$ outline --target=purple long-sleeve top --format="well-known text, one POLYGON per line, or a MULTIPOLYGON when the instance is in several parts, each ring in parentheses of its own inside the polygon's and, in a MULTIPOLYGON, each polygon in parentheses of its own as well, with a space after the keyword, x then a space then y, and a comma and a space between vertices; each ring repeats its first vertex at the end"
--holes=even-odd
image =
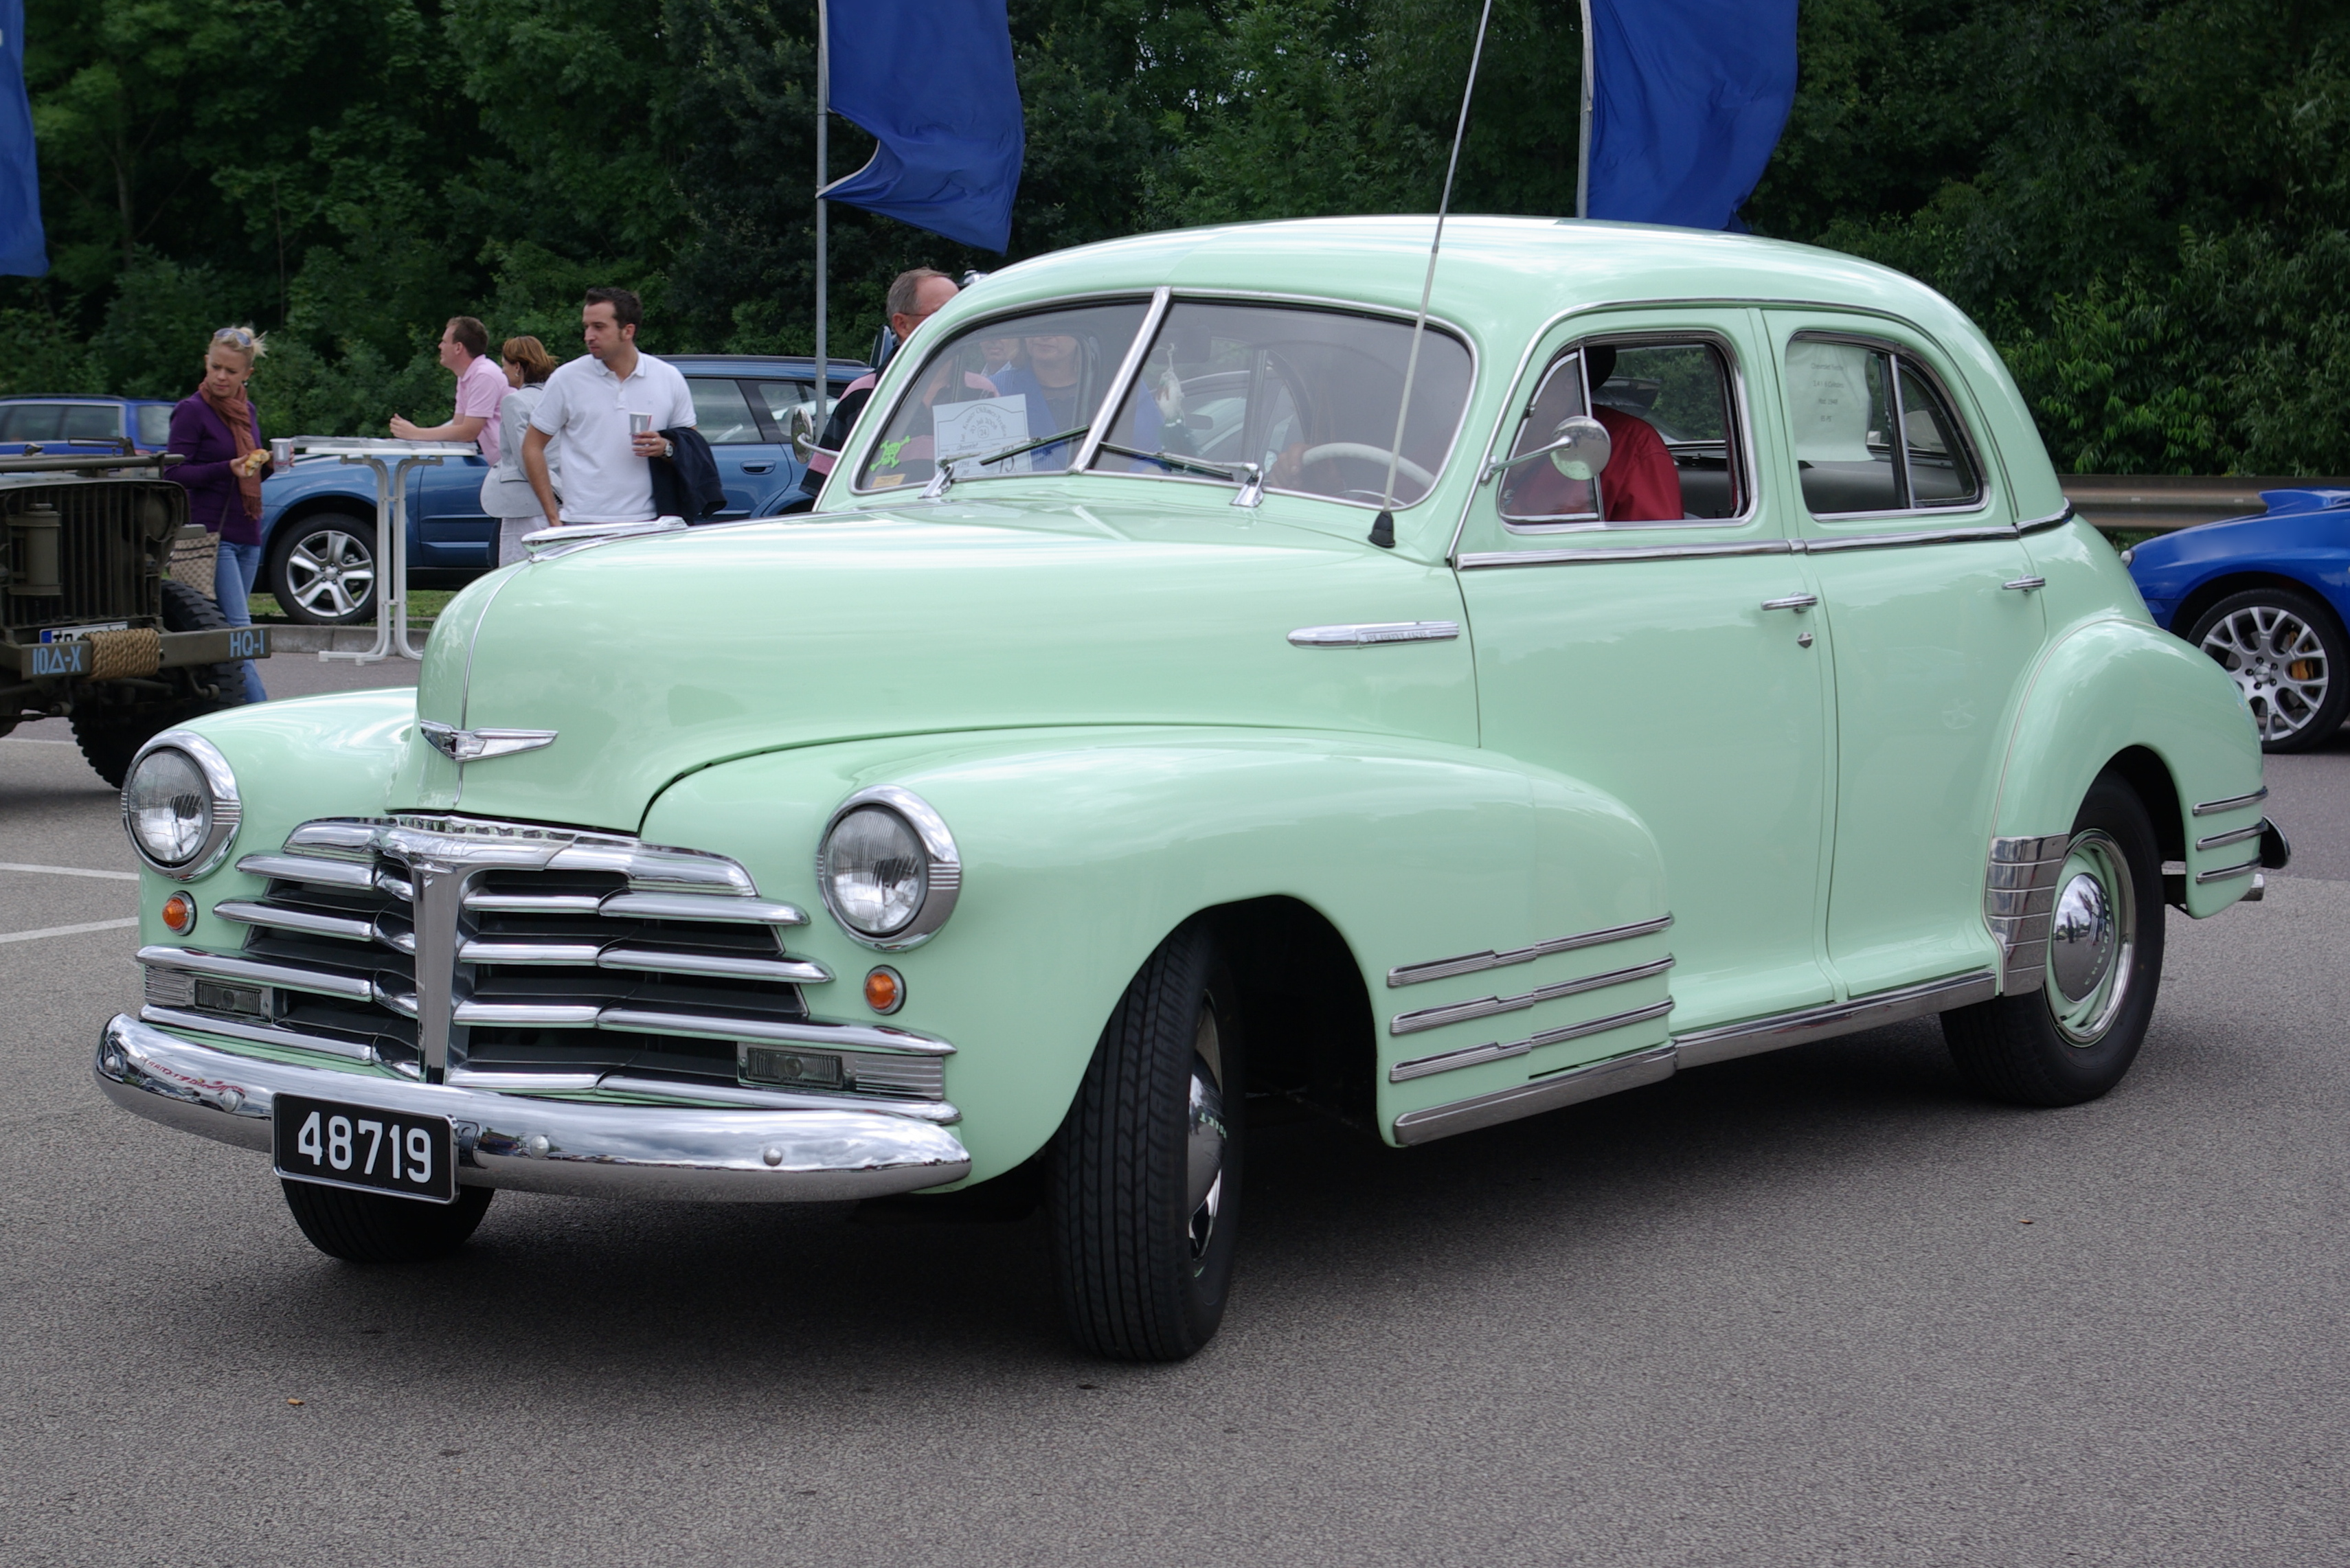
MULTIPOLYGON (((226 543, 254 545, 261 542, 259 521, 246 516, 232 466, 237 447, 226 421, 199 395, 192 395, 175 405, 171 421, 168 450, 188 460, 166 471, 167 476, 188 491, 191 521, 218 535, 226 543)), ((262 445, 257 407, 252 434, 255 446, 262 445)))

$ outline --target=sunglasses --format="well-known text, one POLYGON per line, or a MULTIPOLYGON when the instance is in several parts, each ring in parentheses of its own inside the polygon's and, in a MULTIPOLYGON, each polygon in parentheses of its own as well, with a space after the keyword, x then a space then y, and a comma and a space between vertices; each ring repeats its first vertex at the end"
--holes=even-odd
POLYGON ((213 336, 213 342, 225 343, 239 348, 249 348, 254 346, 255 337, 251 332, 236 327, 225 327, 216 331, 213 336))

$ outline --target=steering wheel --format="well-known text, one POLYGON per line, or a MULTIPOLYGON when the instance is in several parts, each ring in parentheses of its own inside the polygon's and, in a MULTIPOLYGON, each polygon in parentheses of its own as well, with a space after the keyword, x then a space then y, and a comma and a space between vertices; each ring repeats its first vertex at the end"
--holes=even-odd
MULTIPOLYGON (((1307 448, 1299 454, 1300 466, 1332 459, 1347 458, 1373 462, 1384 467, 1390 458, 1389 450, 1357 441, 1332 441, 1307 448)), ((1398 472, 1411 479, 1425 491, 1434 485, 1434 474, 1407 457, 1397 460, 1398 472)))

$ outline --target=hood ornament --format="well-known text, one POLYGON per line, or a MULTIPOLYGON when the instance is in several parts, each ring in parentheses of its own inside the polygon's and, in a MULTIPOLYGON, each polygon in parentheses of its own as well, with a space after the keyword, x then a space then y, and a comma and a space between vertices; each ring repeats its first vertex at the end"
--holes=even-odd
POLYGON ((435 722, 419 720, 417 729, 425 741, 448 759, 460 763, 531 751, 551 745, 557 738, 557 731, 489 728, 467 730, 435 722))

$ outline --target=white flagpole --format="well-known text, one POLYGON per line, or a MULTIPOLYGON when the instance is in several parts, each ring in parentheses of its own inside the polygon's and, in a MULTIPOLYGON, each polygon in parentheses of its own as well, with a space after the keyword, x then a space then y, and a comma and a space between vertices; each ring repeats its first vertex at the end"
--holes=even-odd
POLYGON ((1444 224, 1492 7, 1492 0, 1484 0, 1461 109, 1440 199, 1423 286, 1423 292, 1411 341, 1380 511, 1372 531, 1372 542, 1393 548, 1392 509, 1396 479, 1412 388, 1432 293, 1433 277, 1444 224))
POLYGON ((820 446, 828 420, 829 394, 827 351, 827 206, 821 193, 828 180, 828 20, 826 0, 816 0, 818 28, 816 74, 816 191, 815 221, 816 299, 815 350, 816 409, 814 441, 820 446))
POLYGON ((1595 56, 1590 0, 1581 0, 1582 48, 1579 142, 1575 215, 1578 219, 1588 218, 1588 182, 1595 96, 1595 56))

